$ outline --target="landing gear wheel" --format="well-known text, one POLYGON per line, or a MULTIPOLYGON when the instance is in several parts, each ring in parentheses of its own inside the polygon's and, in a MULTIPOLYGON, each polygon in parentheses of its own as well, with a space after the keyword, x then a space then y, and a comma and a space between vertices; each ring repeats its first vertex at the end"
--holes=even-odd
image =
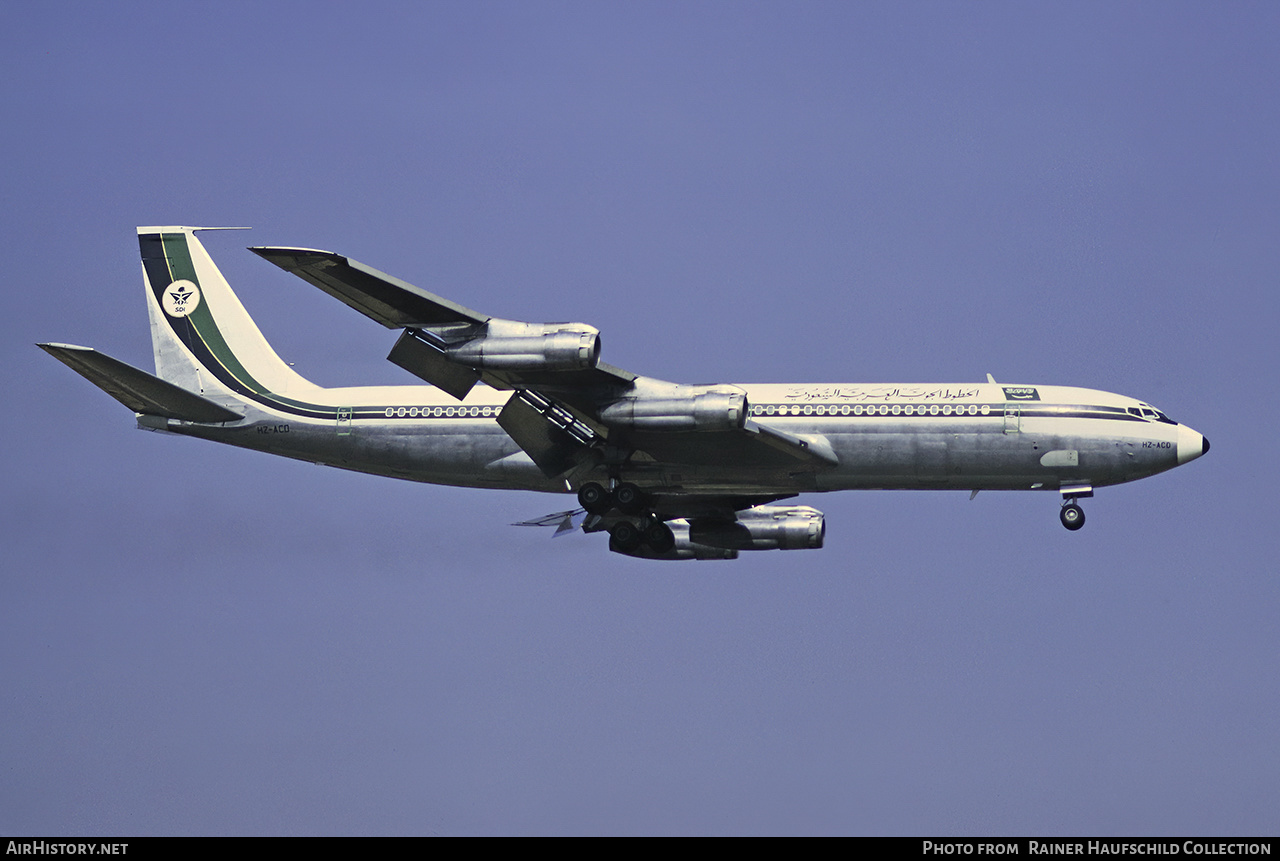
POLYGON ((627 514, 638 514, 643 511, 647 503, 646 494, 633 484, 623 483, 616 488, 613 495, 615 503, 620 510, 627 514))
POLYGON ((610 533, 613 546, 625 553, 633 552, 639 548, 643 540, 643 536, 639 529, 629 521, 623 520, 611 526, 610 533))
POLYGON ((597 515, 605 514, 612 508, 613 502, 611 495, 599 483, 589 482, 581 487, 578 493, 579 504, 586 510, 588 514, 597 515))
POLYGON ((1060 519, 1064 527, 1072 531, 1078 530, 1085 524, 1085 515, 1081 507, 1075 503, 1071 503, 1062 508, 1060 514, 1060 519))
POLYGON ((644 535, 644 541, 655 553, 664 554, 673 549, 675 545, 675 538, 671 529, 664 523, 659 521, 646 528, 644 535))

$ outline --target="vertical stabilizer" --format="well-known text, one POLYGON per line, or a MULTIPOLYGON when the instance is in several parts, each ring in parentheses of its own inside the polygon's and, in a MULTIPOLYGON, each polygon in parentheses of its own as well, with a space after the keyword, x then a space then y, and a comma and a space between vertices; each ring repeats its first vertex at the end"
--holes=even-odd
POLYGON ((318 388, 292 370, 273 351, 195 235, 200 228, 177 226, 137 228, 147 296, 157 376, 188 390, 212 396, 251 396, 266 394, 297 394, 318 388))

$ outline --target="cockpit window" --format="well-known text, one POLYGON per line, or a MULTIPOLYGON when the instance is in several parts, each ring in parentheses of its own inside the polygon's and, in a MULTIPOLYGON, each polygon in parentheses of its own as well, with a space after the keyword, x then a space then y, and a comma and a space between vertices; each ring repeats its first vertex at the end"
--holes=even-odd
POLYGON ((1154 420, 1169 424, 1178 424, 1162 412, 1145 404, 1140 404, 1139 406, 1126 408, 1127 413, 1136 417, 1148 420, 1154 420))

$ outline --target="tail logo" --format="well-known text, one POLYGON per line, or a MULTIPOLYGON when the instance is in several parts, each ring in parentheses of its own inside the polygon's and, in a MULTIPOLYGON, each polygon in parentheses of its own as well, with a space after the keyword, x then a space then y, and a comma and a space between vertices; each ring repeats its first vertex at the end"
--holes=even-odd
POLYGON ((162 300, 163 308, 169 316, 177 318, 186 317, 196 309, 200 302, 200 294, 198 286, 190 280, 183 279, 173 282, 164 290, 162 300))

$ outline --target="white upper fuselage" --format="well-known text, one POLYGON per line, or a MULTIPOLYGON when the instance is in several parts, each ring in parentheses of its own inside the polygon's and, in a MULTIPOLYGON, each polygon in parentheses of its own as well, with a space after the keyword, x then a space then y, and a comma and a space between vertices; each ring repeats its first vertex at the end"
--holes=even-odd
MULTIPOLYGON (((837 464, 817 472, 760 468, 750 463, 650 464, 635 457, 622 474, 652 486, 697 492, 789 493, 846 489, 1059 489, 1065 486, 1104 486, 1152 475, 1199 456, 1206 446, 1201 435, 1134 399, 1093 389, 982 383, 900 384, 741 384, 748 397, 750 420, 830 448, 837 464)), ((512 393, 478 385, 461 401, 430 385, 324 388, 307 386, 303 390, 278 393, 291 403, 337 410, 339 419, 308 417, 306 409, 262 405, 238 424, 212 428, 170 421, 165 428, 332 465, 426 482, 563 491, 592 478, 587 474, 572 476, 573 482, 547 479, 497 424, 497 415, 512 393)))

